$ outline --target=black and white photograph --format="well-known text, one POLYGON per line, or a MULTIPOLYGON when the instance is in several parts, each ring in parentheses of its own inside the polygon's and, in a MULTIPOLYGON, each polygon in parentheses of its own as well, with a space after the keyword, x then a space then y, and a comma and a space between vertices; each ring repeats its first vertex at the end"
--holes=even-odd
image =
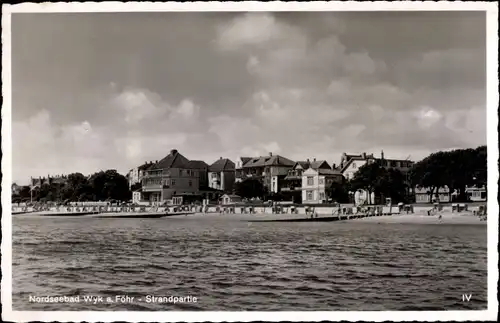
POLYGON ((3 5, 2 31, 2 319, 17 321, 155 321, 398 320, 494 320, 497 316, 498 250, 498 3, 404 2, 298 3, 71 3, 3 5))

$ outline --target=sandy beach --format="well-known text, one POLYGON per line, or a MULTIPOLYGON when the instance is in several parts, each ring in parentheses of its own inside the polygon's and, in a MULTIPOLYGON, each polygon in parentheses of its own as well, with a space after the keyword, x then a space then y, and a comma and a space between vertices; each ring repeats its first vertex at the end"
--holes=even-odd
MULTIPOLYGON (((439 215, 429 216, 420 213, 408 214, 396 214, 388 216, 380 216, 363 218, 346 220, 341 222, 360 221, 366 223, 408 224, 471 224, 486 225, 488 221, 480 221, 479 217, 473 215, 469 212, 456 213, 444 212, 441 219, 439 219, 439 215)), ((291 219, 306 218, 306 216, 302 214, 269 214, 265 213, 251 214, 226 214, 210 213, 206 214, 200 213, 196 213, 185 216, 174 216, 171 218, 186 218, 193 219, 198 218, 205 219, 224 220, 228 219, 244 221, 283 219, 291 219)))
POLYGON ((372 223, 383 223, 406 224, 479 224, 486 225, 488 221, 481 221, 479 217, 473 215, 469 212, 457 213, 445 213, 447 212, 441 214, 442 216, 440 220, 439 215, 430 216, 418 213, 414 214, 397 214, 389 216, 384 216, 363 218, 351 220, 354 221, 358 221, 372 223))

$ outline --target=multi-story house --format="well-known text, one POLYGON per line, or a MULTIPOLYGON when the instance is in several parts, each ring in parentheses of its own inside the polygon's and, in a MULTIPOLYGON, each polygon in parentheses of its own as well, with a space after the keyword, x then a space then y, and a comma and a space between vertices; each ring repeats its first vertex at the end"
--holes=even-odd
POLYGON ((129 184, 129 187, 132 187, 134 184, 141 183, 144 176, 149 168, 153 166, 154 163, 151 160, 150 162, 146 162, 143 164, 130 170, 127 175, 128 180, 129 184))
POLYGON ((204 189, 208 187, 208 179, 209 165, 203 161, 199 160, 190 160, 187 166, 190 169, 197 171, 199 176, 199 185, 200 189, 204 189))
POLYGON ((388 159, 384 157, 384 154, 382 150, 380 158, 374 157, 374 154, 368 154, 364 153, 357 155, 349 155, 345 153, 342 154, 341 160, 340 164, 338 168, 344 177, 348 180, 352 179, 360 167, 368 163, 378 162, 383 167, 390 168, 394 168, 399 170, 406 175, 413 165, 414 162, 409 160, 393 159, 388 159))
POLYGON ((200 186, 199 181, 199 171, 192 166, 187 158, 180 154, 177 150, 173 149, 168 155, 157 163, 153 165, 147 170, 142 182, 142 191, 144 199, 153 203, 162 203, 172 199, 174 196, 187 195, 198 195, 200 186))
POLYGON ((243 165, 252 159, 251 157, 241 157, 236 161, 235 166, 235 182, 241 182, 244 178, 243 173, 244 175, 243 166, 243 165))
POLYGON ((242 165, 241 169, 236 176, 241 180, 248 178, 256 178, 262 181, 263 185, 271 192, 279 192, 284 183, 283 180, 287 175, 289 170, 294 166, 295 162, 282 156, 269 153, 269 156, 264 156, 252 158, 242 165))
POLYGON ((208 175, 209 181, 209 187, 214 189, 223 191, 227 192, 231 192, 233 188, 235 181, 235 163, 228 159, 220 157, 220 159, 216 161, 211 165, 209 167, 209 171, 208 175))
POLYGON ((284 186, 282 187, 282 191, 298 191, 302 190, 302 176, 304 171, 310 168, 315 169, 327 169, 331 170, 330 165, 324 160, 317 161, 313 159, 312 163, 308 158, 307 161, 297 161, 293 167, 289 170, 287 175, 284 179, 284 186))
POLYGON ((311 167, 302 172, 302 203, 309 203, 313 204, 320 203, 324 203, 328 201, 328 196, 327 191, 333 182, 341 183, 343 181, 343 177, 341 173, 337 170, 329 168, 313 168, 311 167))

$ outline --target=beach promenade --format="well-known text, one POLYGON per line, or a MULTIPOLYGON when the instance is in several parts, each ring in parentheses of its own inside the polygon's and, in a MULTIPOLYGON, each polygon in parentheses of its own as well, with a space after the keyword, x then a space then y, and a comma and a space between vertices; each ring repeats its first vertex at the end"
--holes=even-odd
POLYGON ((161 207, 155 206, 146 207, 116 206, 92 206, 84 207, 80 206, 58 207, 12 207, 13 216, 31 215, 29 216, 62 217, 132 218, 155 218, 184 216, 208 218, 212 217, 221 218, 229 217, 252 222, 324 222, 347 221, 360 221, 368 223, 386 223, 431 224, 435 223, 460 224, 486 224, 485 209, 483 205, 476 205, 454 204, 440 207, 411 205, 401 206, 368 206, 358 207, 350 205, 330 206, 294 206, 290 205, 270 206, 223 206, 219 205, 205 206, 165 206, 161 207))

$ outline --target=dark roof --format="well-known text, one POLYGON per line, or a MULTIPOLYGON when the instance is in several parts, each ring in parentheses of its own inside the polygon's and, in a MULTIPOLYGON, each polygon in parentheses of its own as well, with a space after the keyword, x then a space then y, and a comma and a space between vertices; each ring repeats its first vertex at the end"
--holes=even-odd
POLYGON ((209 166, 204 161, 198 160, 192 160, 187 163, 186 168, 202 170, 208 169, 209 166))
POLYGON ((235 170, 235 164, 230 160, 226 158, 221 158, 213 163, 213 164, 209 166, 209 171, 212 172, 217 172, 230 171, 235 170))
POLYGON ((318 161, 314 161, 310 162, 310 168, 317 169, 331 169, 330 165, 324 160, 320 160, 318 161))
POLYGON ((326 160, 312 161, 306 160, 308 161, 297 161, 294 166, 293 168, 295 169, 297 165, 299 165, 304 169, 312 168, 313 169, 317 169, 321 168, 326 169, 331 169, 331 167, 326 160))
POLYGON ((152 166, 149 170, 163 169, 178 168, 184 168, 189 162, 189 160, 175 150, 172 150, 169 154, 157 163, 152 166))
POLYGON ((320 168, 316 170, 319 172, 318 173, 322 175, 342 175, 340 171, 336 170, 320 168))
POLYGON ((152 162, 148 162, 150 163, 146 163, 138 167, 138 170, 146 170, 152 167, 155 164, 152 162))
POLYGON ((295 170, 296 166, 300 165, 303 169, 305 169, 309 168, 309 162, 307 161, 297 161, 293 167, 295 170))
POLYGON ((243 165, 244 168, 254 167, 275 166, 284 166, 293 167, 296 163, 286 158, 279 155, 271 155, 273 156, 257 157, 253 158, 243 165))
POLYGON ((344 160, 344 164, 339 165, 338 169, 342 172, 354 161, 359 161, 370 160, 379 162, 381 160, 393 162, 395 161, 400 162, 407 162, 411 164, 414 164, 414 162, 410 160, 404 159, 398 159, 378 158, 373 156, 373 154, 369 154, 364 157, 361 155, 345 155, 348 157, 344 160))
POLYGON ((251 160, 253 158, 251 157, 240 157, 240 159, 242 162, 242 164, 244 164, 251 160))

